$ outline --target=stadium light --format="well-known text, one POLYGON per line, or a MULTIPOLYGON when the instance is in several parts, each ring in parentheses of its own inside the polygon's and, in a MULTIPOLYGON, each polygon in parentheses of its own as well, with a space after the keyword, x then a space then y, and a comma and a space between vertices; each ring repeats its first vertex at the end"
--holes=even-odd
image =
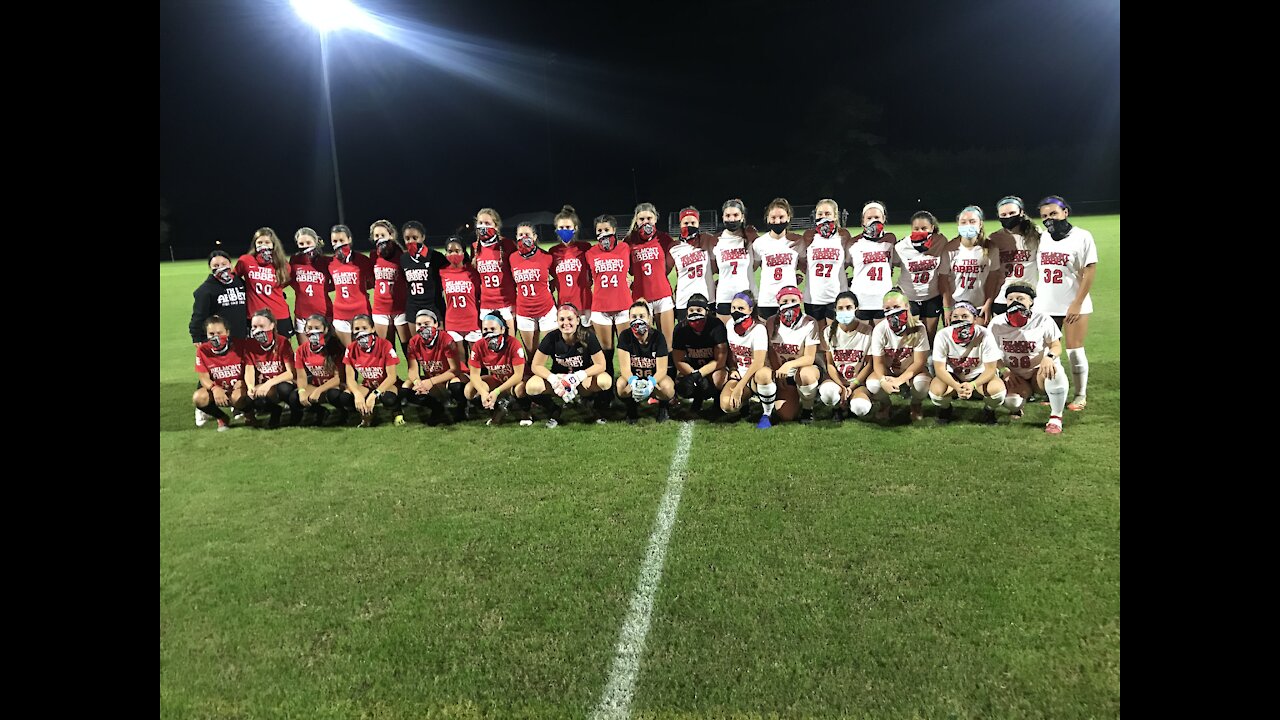
POLYGON ((384 34, 380 22, 348 0, 291 0, 292 8, 302 20, 317 30, 320 41, 323 91, 328 120, 339 224, 346 225, 341 189, 336 140, 336 133, 333 116, 328 63, 328 35, 332 32, 344 29, 356 29, 380 36, 384 34))

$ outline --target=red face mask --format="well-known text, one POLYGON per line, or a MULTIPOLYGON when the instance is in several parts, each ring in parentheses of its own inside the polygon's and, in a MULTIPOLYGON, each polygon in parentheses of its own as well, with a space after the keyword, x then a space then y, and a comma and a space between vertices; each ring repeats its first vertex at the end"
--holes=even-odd
POLYGON ((1023 327, 1028 323, 1031 316, 1031 309, 1016 301, 1009 303, 1006 314, 1010 325, 1017 328, 1023 327))

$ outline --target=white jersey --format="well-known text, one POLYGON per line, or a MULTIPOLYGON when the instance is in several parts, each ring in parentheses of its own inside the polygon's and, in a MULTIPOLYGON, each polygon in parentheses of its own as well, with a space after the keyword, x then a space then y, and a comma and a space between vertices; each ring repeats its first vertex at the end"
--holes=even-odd
POLYGON ((803 298, 805 303, 822 304, 834 303, 838 294, 848 289, 842 233, 838 232, 830 238, 823 238, 815 233, 806 251, 806 278, 803 298))
POLYGON ((726 230, 721 234, 712 250, 712 255, 717 266, 718 278, 716 282, 716 303, 730 303, 734 295, 745 290, 756 291, 756 285, 752 255, 743 238, 732 234, 726 230))
POLYGON ((1027 284, 1034 287, 1038 281, 1038 260, 1039 236, 1027 238, 1018 234, 1009 233, 1014 239, 1016 249, 999 251, 998 263, 1002 264, 1005 275, 1004 281, 997 294, 994 302, 1002 304, 1006 303, 1005 294, 1009 286, 1016 283, 1027 284))
MULTIPOLYGON (((883 356, 887 373, 891 375, 900 375, 913 361, 913 352, 929 352, 929 339, 923 324, 910 330, 902 336, 895 335, 889 328, 889 322, 878 323, 872 332, 870 356, 883 356), (913 344, 908 344, 908 340, 914 340, 913 344)), ((921 368, 920 372, 925 372, 925 368, 921 368)))
POLYGON ((1007 366, 1011 372, 1026 380, 1032 379, 1037 371, 1046 351, 1062 334, 1055 321, 1047 314, 1033 310, 1032 315, 1024 326, 1017 328, 1009 323, 1007 313, 995 316, 988 328, 991 332, 1007 366))
POLYGON ((954 279, 953 302, 967 301, 981 309, 985 301, 984 284, 988 277, 991 263, 991 257, 987 250, 979 245, 967 248, 962 244, 958 249, 948 252, 951 271, 954 279))
POLYGON ((669 252, 673 259, 676 272, 675 305, 676 309, 686 309, 690 297, 697 292, 710 299, 714 297, 712 274, 710 264, 711 254, 697 246, 684 242, 677 242, 672 245, 669 252))
POLYGON ((798 285, 796 272, 799 259, 799 253, 794 236, 785 235, 781 238, 774 238, 770 232, 757 237, 752 246, 752 251, 761 270, 759 285, 758 304, 762 307, 778 307, 777 294, 783 287, 798 285))
MULTIPOLYGON (((1086 266, 1097 263, 1097 250, 1091 233, 1078 227, 1074 227, 1062 241, 1054 241, 1047 232, 1041 234, 1038 253, 1039 279, 1037 290, 1037 309, 1052 316, 1064 316, 1077 294, 1080 275, 1086 266)), ((1092 310, 1091 296, 1086 294, 1081 307, 1081 314, 1090 314, 1092 310)))
POLYGON ((859 373, 864 362, 869 361, 873 326, 869 323, 855 320, 855 331, 846 333, 838 323, 833 323, 834 334, 823 333, 824 348, 831 358, 831 363, 846 382, 853 380, 859 373))
POLYGON ((952 376, 960 382, 973 381, 981 375, 987 362, 995 362, 1001 359, 1002 355, 991 332, 987 328, 974 324, 974 337, 965 345, 957 345, 952 336, 952 326, 940 328, 934 340, 932 358, 936 362, 944 362, 952 376))
POLYGON ((769 339, 771 349, 777 355, 780 362, 788 362, 804 355, 806 347, 819 345, 818 324, 814 318, 808 315, 803 315, 794 327, 787 327, 778 316, 771 318, 768 324, 772 327, 769 339))
MULTIPOLYGON (((859 308, 878 309, 883 305, 884 297, 893 287, 892 276, 893 248, 895 239, 882 242, 868 240, 861 237, 850 246, 848 254, 853 275, 849 288, 857 296, 859 308)), ((893 238, 892 234, 886 233, 884 238, 893 238)))
POLYGON ((744 372, 750 367, 755 350, 768 350, 768 338, 765 323, 756 320, 745 335, 739 335, 733 322, 726 323, 726 334, 730 358, 739 372, 744 372))
POLYGON ((909 301, 922 302, 937 297, 940 293, 938 282, 939 275, 951 275, 949 253, 943 253, 940 257, 918 252, 909 238, 904 238, 895 245, 895 262, 902 268, 898 280, 898 286, 909 301))

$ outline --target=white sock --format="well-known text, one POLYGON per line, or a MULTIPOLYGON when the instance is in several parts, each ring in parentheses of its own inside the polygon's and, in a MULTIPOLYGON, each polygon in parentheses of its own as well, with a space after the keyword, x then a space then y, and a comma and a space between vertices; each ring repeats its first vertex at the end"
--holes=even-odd
POLYGON ((777 388, 776 383, 770 383, 768 384, 758 384, 756 387, 756 392, 761 402, 764 415, 771 415, 776 397, 776 392, 777 388))
POLYGON ((1085 397, 1087 392, 1089 366, 1084 347, 1067 349, 1067 354, 1071 367, 1071 371, 1075 387, 1075 393, 1077 397, 1085 397))
POLYGON ((911 383, 913 391, 913 400, 919 402, 923 400, 925 396, 929 394, 929 388, 931 383, 931 379, 927 374, 921 373, 912 378, 911 383))
POLYGON ((1051 415, 1061 417, 1065 407, 1068 388, 1068 381, 1064 370, 1059 366, 1053 378, 1045 379, 1045 389, 1050 401, 1051 415))
POLYGON ((1005 407, 1012 413, 1016 413, 1022 408, 1026 398, 1020 395, 1008 394, 1005 396, 1004 403, 1005 407))
POLYGON ((856 416, 861 417, 865 416, 872 410, 872 404, 869 399, 861 397, 855 397, 850 400, 850 409, 856 416))
POLYGON ((872 378, 867 380, 866 385, 868 392, 877 400, 886 400, 887 397, 882 388, 881 379, 872 378))
POLYGON ((840 386, 833 382, 828 381, 821 384, 818 390, 819 397, 822 403, 829 407, 833 407, 840 402, 842 394, 840 386))
POLYGON ((1006 396, 1006 391, 1002 389, 999 393, 993 394, 985 398, 984 402, 987 408, 994 409, 1002 404, 1006 396))
POLYGON ((800 404, 802 409, 811 409, 814 407, 818 389, 818 384, 814 383, 809 385, 798 385, 798 391, 800 398, 800 404))
POLYGON ((934 405, 940 408, 946 408, 951 407, 953 401, 950 395, 940 396, 935 394, 931 391, 928 392, 929 396, 934 405))

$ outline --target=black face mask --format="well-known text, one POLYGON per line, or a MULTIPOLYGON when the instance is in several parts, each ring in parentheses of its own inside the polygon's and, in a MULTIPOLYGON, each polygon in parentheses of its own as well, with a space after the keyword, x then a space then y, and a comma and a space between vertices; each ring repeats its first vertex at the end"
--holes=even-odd
POLYGON ((743 226, 743 222, 739 220, 732 221, 724 221, 724 225, 725 229, 731 232, 735 233, 741 230, 743 226))
POLYGON ((784 233, 789 223, 784 222, 782 223, 768 223, 767 226, 770 231, 775 233, 780 234, 784 233))
POLYGON ((1004 229, 1011 231, 1018 227, 1022 222, 1023 218, 1020 216, 1012 216, 999 218, 1000 223, 1004 229))
POLYGON ((1048 230, 1053 240, 1060 241, 1064 239, 1070 232, 1073 227, 1067 219, 1059 220, 1050 218, 1043 220, 1046 230, 1048 230))
POLYGON ((696 237, 700 231, 697 226, 683 226, 680 231, 681 237, 684 240, 688 241, 696 237))
POLYGON ((741 323, 744 319, 748 317, 748 313, 740 311, 735 310, 731 312, 731 316, 735 324, 741 323))
POLYGON ((313 246, 308 247, 299 249, 299 253, 304 257, 310 258, 310 257, 314 256, 317 250, 317 246, 313 246))

